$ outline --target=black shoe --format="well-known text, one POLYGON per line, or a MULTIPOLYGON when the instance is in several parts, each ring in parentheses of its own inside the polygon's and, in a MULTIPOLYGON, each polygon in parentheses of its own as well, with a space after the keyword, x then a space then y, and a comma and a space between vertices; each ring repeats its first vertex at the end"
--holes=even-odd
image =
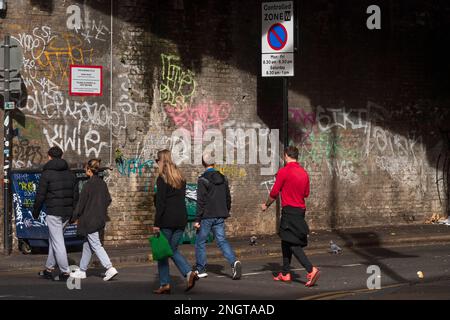
POLYGON ((68 273, 62 273, 60 274, 54 278, 53 279, 54 281, 58 281, 65 282, 70 278, 70 274, 68 273))
POLYGON ((52 271, 50 271, 46 269, 41 271, 38 274, 38 276, 44 279, 50 280, 53 279, 53 275, 52 271))

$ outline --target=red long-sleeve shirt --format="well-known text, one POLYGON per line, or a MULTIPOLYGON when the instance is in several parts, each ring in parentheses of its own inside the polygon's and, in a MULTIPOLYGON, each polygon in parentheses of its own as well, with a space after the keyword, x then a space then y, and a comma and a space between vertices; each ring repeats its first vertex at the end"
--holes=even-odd
POLYGON ((305 198, 309 197, 310 189, 309 177, 307 172, 296 162, 291 162, 279 170, 276 176, 276 180, 269 197, 276 199, 281 191, 282 207, 288 206, 306 209, 305 198))

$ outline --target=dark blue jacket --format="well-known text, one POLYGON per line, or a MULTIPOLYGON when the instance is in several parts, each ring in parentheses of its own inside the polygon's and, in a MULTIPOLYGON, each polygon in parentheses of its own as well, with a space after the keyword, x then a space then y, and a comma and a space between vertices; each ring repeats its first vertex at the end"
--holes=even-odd
POLYGON ((197 196, 197 211, 196 222, 199 222, 204 219, 217 218, 226 218, 230 217, 231 203, 231 196, 228 181, 224 175, 215 170, 208 170, 198 179, 197 196))

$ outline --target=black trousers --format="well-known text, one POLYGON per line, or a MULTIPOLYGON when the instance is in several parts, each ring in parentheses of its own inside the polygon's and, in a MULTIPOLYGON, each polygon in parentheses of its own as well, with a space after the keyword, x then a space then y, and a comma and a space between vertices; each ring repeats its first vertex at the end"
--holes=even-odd
POLYGON ((295 245, 285 241, 282 241, 281 246, 282 244, 283 264, 283 272, 286 273, 290 272, 290 267, 293 254, 304 268, 305 268, 308 273, 312 272, 313 268, 312 264, 307 257, 303 249, 300 245, 295 245))

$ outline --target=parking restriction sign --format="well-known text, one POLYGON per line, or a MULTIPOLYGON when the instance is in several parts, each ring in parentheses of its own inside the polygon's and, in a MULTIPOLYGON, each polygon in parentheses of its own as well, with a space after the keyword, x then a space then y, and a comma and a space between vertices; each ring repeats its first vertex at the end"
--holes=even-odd
POLYGON ((288 38, 287 30, 286 29, 282 24, 278 23, 276 23, 270 27, 269 31, 267 34, 267 41, 269 45, 273 50, 280 51, 286 46, 288 38))
POLYGON ((293 1, 285 1, 283 2, 270 2, 262 3, 262 77, 279 77, 294 76, 294 6, 293 1))

